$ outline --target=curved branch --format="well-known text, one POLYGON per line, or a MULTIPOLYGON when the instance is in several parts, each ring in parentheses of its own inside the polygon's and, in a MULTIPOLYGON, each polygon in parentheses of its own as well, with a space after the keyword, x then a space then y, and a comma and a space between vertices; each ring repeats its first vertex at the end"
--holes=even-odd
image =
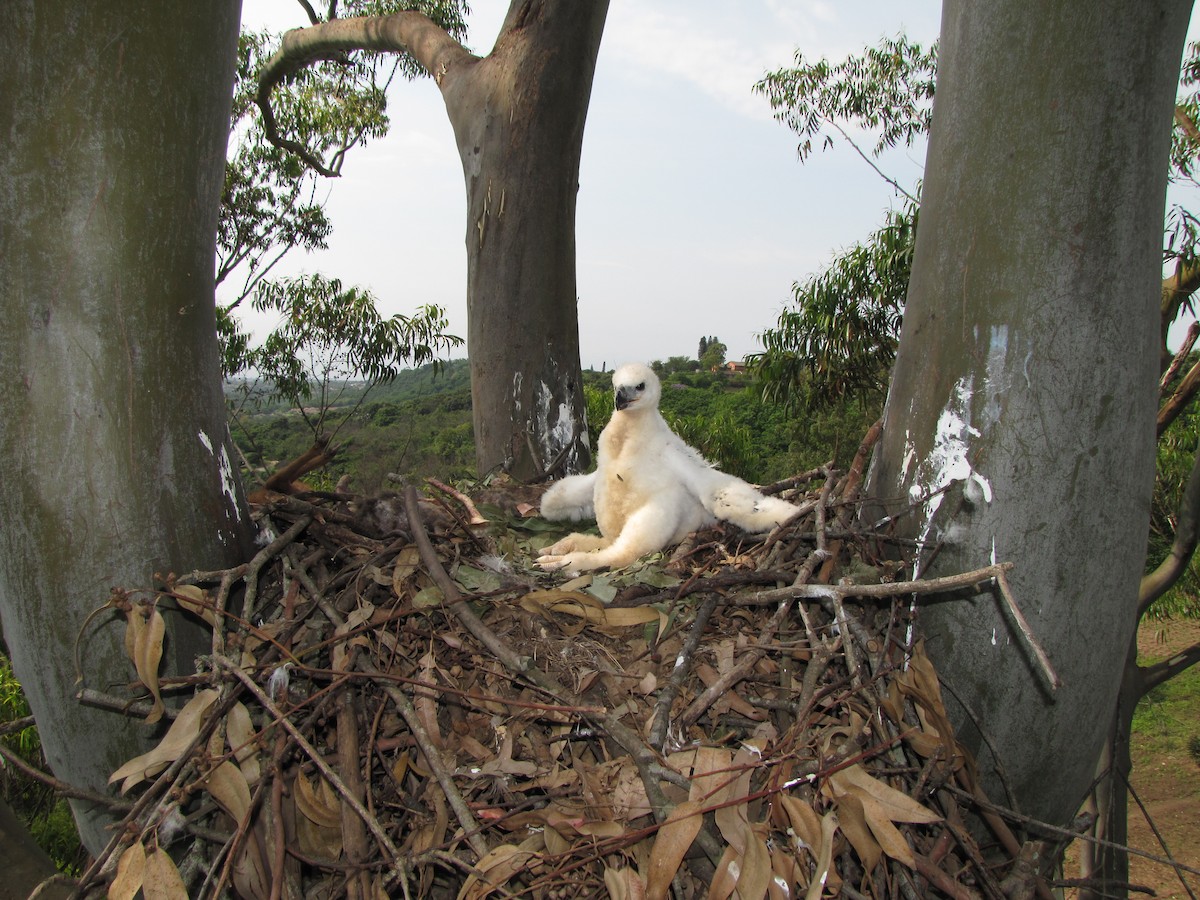
POLYGON ((1179 259, 1176 263, 1175 271, 1169 276, 1163 279, 1160 309, 1160 330, 1162 342, 1162 352, 1169 358, 1169 353, 1166 349, 1166 341, 1169 328, 1178 316, 1180 309, 1200 287, 1200 260, 1195 259, 1187 260, 1179 259))
POLYGON ((1157 416, 1156 428, 1157 436, 1161 436, 1169 425, 1179 416, 1200 389, 1200 362, 1197 362, 1187 373, 1169 399, 1161 406, 1157 416))
POLYGON ((1143 615, 1150 605, 1168 591, 1187 569, 1200 539, 1198 524, 1200 520, 1200 451, 1198 453, 1180 501, 1177 517, 1178 523, 1170 552, 1154 571, 1144 576, 1140 582, 1138 602, 1138 616, 1143 615))
POLYGON ((260 73, 256 102, 262 113, 265 136, 272 144, 295 154, 316 171, 328 177, 337 177, 337 171, 326 164, 301 143, 281 135, 270 102, 270 96, 274 87, 290 75, 317 61, 341 58, 347 52, 357 50, 381 53, 409 53, 439 84, 453 66, 478 59, 440 26, 420 12, 407 11, 386 16, 340 19, 286 32, 280 48, 265 65, 260 73))
POLYGON ((1153 688, 1167 681, 1194 665, 1200 662, 1200 642, 1183 650, 1169 658, 1145 667, 1139 667, 1142 674, 1142 696, 1153 688))
POLYGON ((1200 321, 1193 321, 1190 326, 1180 347, 1170 364, 1159 379, 1160 395, 1172 383, 1188 357, 1200 335, 1200 321))

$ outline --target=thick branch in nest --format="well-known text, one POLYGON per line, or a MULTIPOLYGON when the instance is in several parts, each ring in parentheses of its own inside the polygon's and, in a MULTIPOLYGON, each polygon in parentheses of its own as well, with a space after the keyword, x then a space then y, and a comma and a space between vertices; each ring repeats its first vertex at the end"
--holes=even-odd
MULTIPOLYGON (((1022 845, 1000 818, 980 809, 969 756, 954 739, 931 665, 918 646, 902 646, 914 593, 1003 578, 1003 566, 949 580, 886 585, 807 584, 838 544, 825 531, 845 510, 847 482, 830 470, 804 501, 807 511, 772 544, 727 529, 697 546, 669 572, 659 561, 598 577, 624 595, 644 576, 657 588, 654 605, 632 610, 602 603, 531 567, 539 537, 493 534, 487 540, 510 550, 506 572, 487 582, 467 517, 422 519, 417 491, 406 490, 402 513, 409 526, 385 542, 354 531, 353 500, 281 498, 258 513, 292 544, 264 549, 261 563, 196 579, 212 586, 184 614, 211 612, 239 578, 254 597, 254 623, 228 615, 211 617, 223 632, 216 670, 172 686, 183 691, 201 683, 224 697, 165 777, 150 782, 91 881, 130 847, 154 847, 164 810, 181 810, 204 836, 193 852, 233 880, 246 859, 296 883, 296 895, 330 879, 397 895, 456 895, 473 881, 531 897, 566 888, 594 894, 615 879, 645 887, 650 865, 667 866, 652 882, 700 892, 732 871, 775 873, 800 895, 820 872, 879 900, 900 900, 901 884, 950 896, 995 895, 1003 877, 1023 888, 1039 876, 1015 865, 1022 845), (232 827, 211 802, 217 769, 229 776, 243 761, 253 764, 247 811, 232 827), (899 841, 882 854, 864 815, 885 816, 870 798, 900 802, 918 821, 872 823, 899 841), (984 858, 960 823, 978 811, 1012 862, 984 858), (296 818, 324 823, 326 838, 299 848, 288 829, 296 818), (700 826, 688 846, 665 853, 685 817, 700 826), (239 697, 249 710, 254 731, 238 730, 230 713, 239 697), (955 785, 966 792, 962 801, 941 788, 955 785), (533 600, 559 594, 557 607, 533 600)), ((863 535, 839 531, 844 555, 868 544, 863 535)))

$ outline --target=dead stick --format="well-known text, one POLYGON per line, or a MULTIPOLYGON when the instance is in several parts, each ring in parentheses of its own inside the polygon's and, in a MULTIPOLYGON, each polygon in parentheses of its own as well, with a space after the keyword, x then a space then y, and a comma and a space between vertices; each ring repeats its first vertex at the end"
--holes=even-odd
POLYGON ((1063 683, 1051 664, 1046 653, 1034 635, 1028 622, 1013 598, 1004 570, 999 570, 996 575, 996 581, 1007 607, 1014 618, 1019 629, 1035 655, 1052 689, 1057 690, 1063 683))
POLYGON ((1013 598, 1005 573, 1012 569, 1013 563, 1004 562, 957 575, 913 581, 875 584, 801 585, 755 593, 739 598, 739 604, 770 604, 788 598, 826 600, 839 600, 848 597, 887 598, 908 595, 921 595, 947 592, 979 584, 992 579, 996 581, 1006 605, 1035 656, 1044 675, 1053 690, 1061 686, 1061 680, 1013 598))
POLYGON ((426 477, 426 482, 435 488, 449 495, 459 502, 467 511, 470 517, 468 524, 472 526, 488 524, 488 520, 482 516, 470 497, 458 490, 431 477, 426 477))
MULTIPOLYGON (((400 712, 454 811, 472 846, 481 859, 489 851, 487 844, 480 835, 480 827, 469 807, 454 783, 451 775, 443 764, 435 746, 407 695, 392 684, 382 682, 381 686, 400 712)), ((323 594, 315 593, 314 600, 336 628, 345 625, 344 619, 323 594)), ((361 658, 356 658, 356 664, 360 671, 380 681, 384 679, 383 674, 361 658)), ((391 878, 403 878, 403 872, 397 869, 391 878)))
MULTIPOLYGON (((336 748, 338 764, 347 787, 361 803, 366 797, 360 766, 359 721, 352 691, 342 691, 337 700, 336 748)), ((361 821, 344 802, 341 806, 341 827, 343 839, 343 852, 348 863, 355 869, 346 886, 348 897, 357 900, 369 896, 365 875, 361 867, 369 858, 370 854, 366 831, 361 821)))
MULTIPOLYGON (((476 616, 442 566, 424 528, 417 505, 418 499, 416 489, 410 486, 405 490, 405 501, 411 530, 421 558, 434 581, 443 592, 449 611, 509 670, 526 678, 547 694, 567 705, 578 699, 549 675, 515 652, 476 616)), ((669 805, 657 780, 646 776, 650 769, 649 763, 657 761, 657 756, 642 740, 638 733, 622 724, 613 713, 597 714, 580 710, 588 719, 600 727, 633 758, 643 776, 643 783, 655 814, 664 818, 669 812, 669 805)), ((701 840, 701 846, 708 853, 716 852, 717 859, 720 855, 716 847, 701 840)))
POLYGON ((665 743, 670 723, 670 712, 674 702, 690 670, 691 661, 712 613, 716 608, 719 598, 717 594, 709 593, 704 599, 697 610, 692 626, 684 645, 677 658, 670 678, 659 694, 655 705, 654 722, 649 739, 650 744, 661 751, 665 743))
POLYGON ((956 900, 976 900, 980 897, 978 893, 957 882, 948 874, 921 854, 914 852, 913 855, 916 871, 940 890, 956 900))
POLYGON ((258 590, 258 576, 262 568, 272 559, 284 551, 312 522, 312 517, 307 515, 297 520, 286 532, 275 539, 268 546, 258 553, 250 563, 245 576, 246 586, 242 614, 246 621, 252 621, 258 590))
MULTIPOLYGON (((481 826, 455 784, 452 775, 446 768, 430 736, 421 721, 420 717, 408 696, 394 684, 382 682, 380 686, 396 706, 409 729, 464 831, 464 836, 480 859, 490 851, 487 841, 483 838, 481 826)), ((360 659, 357 664, 361 670, 368 674, 380 674, 368 663, 360 659)))
POLYGON ((405 504, 411 530, 421 558, 434 581, 442 592, 449 611, 507 668, 519 674, 529 674, 533 671, 527 658, 521 657, 487 628, 465 601, 439 561, 420 516, 416 489, 410 485, 405 491, 405 504))
POLYGON ((1182 872, 1200 876, 1200 868, 1193 867, 1153 853, 1044 822, 1000 806, 952 785, 947 785, 945 789, 964 798, 982 810, 993 812, 1003 818, 1023 825, 1030 830, 1046 835, 1077 840, 1098 846, 1122 851, 1182 872))
POLYGON ((794 601, 789 599, 782 602, 772 617, 764 627, 755 646, 747 650, 736 665, 720 677, 689 705, 679 719, 681 727, 685 729, 693 725, 711 704, 715 702, 735 684, 748 676, 755 665, 767 652, 767 643, 771 640, 790 610, 794 601))
POLYGON ((229 659, 222 657, 214 657, 214 663, 234 675, 256 698, 261 705, 283 729, 287 731, 335 790, 363 821, 390 857, 389 864, 394 870, 399 871, 402 856, 376 818, 369 813, 349 790, 335 771, 325 761, 321 754, 309 743, 295 726, 248 674, 229 659))

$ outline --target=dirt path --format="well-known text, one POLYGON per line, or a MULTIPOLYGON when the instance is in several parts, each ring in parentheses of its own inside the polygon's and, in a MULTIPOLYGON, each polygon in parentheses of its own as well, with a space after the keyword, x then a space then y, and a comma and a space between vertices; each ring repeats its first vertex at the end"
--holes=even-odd
MULTIPOLYGON (((1187 751, 1171 753, 1153 750, 1135 735, 1132 750, 1134 769, 1132 776, 1133 787, 1162 836, 1175 859, 1194 868, 1200 868, 1200 763, 1187 751)), ((1200 620, 1177 620, 1163 628, 1155 625, 1145 626, 1139 634, 1139 649, 1144 658, 1162 659, 1200 640, 1200 620)), ((1159 898, 1188 898, 1177 874, 1167 867, 1136 856, 1131 858, 1131 882, 1152 888, 1159 898)), ((1165 854, 1142 813, 1131 803, 1129 822, 1130 846, 1161 856, 1165 854)), ((1200 897, 1200 876, 1187 875, 1187 882, 1193 892, 1200 897)), ((1193 735, 1200 740, 1200 709, 1195 709, 1193 735)))

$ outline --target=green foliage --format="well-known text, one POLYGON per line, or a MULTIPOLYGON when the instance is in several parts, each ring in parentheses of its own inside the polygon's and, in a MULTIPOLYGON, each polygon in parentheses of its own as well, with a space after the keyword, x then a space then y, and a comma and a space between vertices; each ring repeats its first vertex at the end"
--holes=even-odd
MULTIPOLYGON (((1173 183, 1194 187, 1200 187, 1196 172, 1197 161, 1200 157, 1200 95, 1200 43, 1193 43, 1188 46, 1182 68, 1180 83, 1185 92, 1178 98, 1172 140, 1170 177, 1173 183)), ((1197 259, 1197 240, 1200 235, 1200 219, 1180 204, 1174 202, 1168 210, 1164 259, 1180 265, 1193 265, 1197 259)), ((1182 307, 1194 316, 1195 310, 1189 296, 1182 307)))
POLYGON ((1200 116, 1200 43, 1192 42, 1187 48, 1182 66, 1180 84, 1186 91, 1177 101, 1176 126, 1172 134, 1171 173, 1173 179, 1197 184, 1195 169, 1197 160, 1200 155, 1200 130, 1196 126, 1200 116))
MULTIPOLYGON (((322 427, 328 409, 338 403, 331 390, 353 381, 384 382, 395 376, 401 365, 422 364, 462 342, 448 333, 442 309, 425 305, 411 316, 381 317, 370 292, 322 275, 267 280, 272 268, 292 249, 324 249, 333 226, 316 198, 318 176, 293 154, 273 146, 264 135, 256 102, 259 72, 279 44, 277 34, 245 32, 241 35, 232 116, 233 139, 227 166, 218 235, 217 284, 239 274, 235 297, 216 312, 226 378, 253 370, 270 386, 249 395, 258 403, 274 394, 290 401, 309 419, 307 402, 317 393, 316 411, 309 422, 314 431, 322 427), (258 311, 278 313, 280 325, 257 344, 242 328, 235 312, 249 296, 258 311)), ((307 66, 292 74, 272 92, 271 105, 279 129, 339 172, 350 149, 387 133, 386 88, 397 72, 411 78, 424 73, 410 56, 376 55, 355 52, 307 66)), ((464 2, 403 3, 396 0, 349 0, 330 8, 330 16, 383 15, 406 9, 420 9, 458 39, 465 39, 464 2)), ((315 8, 308 6, 313 25, 318 21, 315 8)))
POLYGON ((889 212, 884 226, 873 233, 866 244, 858 244, 834 260, 829 269, 794 286, 795 306, 781 311, 776 327, 762 333, 763 352, 749 356, 748 362, 763 384, 764 398, 793 408, 830 406, 851 397, 877 398, 882 396, 898 343, 903 308, 910 275, 917 220, 917 205, 909 202, 902 210, 889 212))
MULTIPOLYGON (((767 397, 794 405, 804 383, 814 388, 806 396, 819 403, 854 395, 868 396, 883 389, 896 346, 910 269, 917 221, 917 191, 910 192, 879 170, 870 159, 899 144, 909 146, 929 129, 937 63, 937 44, 925 49, 901 35, 837 63, 808 61, 797 51, 794 66, 768 74, 754 88, 771 102, 776 117, 798 135, 800 161, 808 159, 817 140, 830 147, 834 131, 850 142, 877 172, 908 199, 902 211, 890 211, 882 228, 838 258, 822 273, 795 285, 795 307, 782 312, 776 327, 763 335, 764 352, 753 359, 767 397), (850 138, 848 128, 873 132, 877 138, 868 155, 850 138)), ((1200 44, 1191 44, 1184 60, 1172 147, 1171 179, 1199 186, 1194 172, 1200 147, 1200 44)), ((1177 204, 1167 216, 1164 258, 1187 264, 1195 261, 1200 219, 1177 204)), ((1163 307, 1168 319, 1193 308, 1188 297, 1178 306, 1163 307)))
POLYGON ((902 143, 908 147, 929 129, 937 61, 936 44, 927 50, 900 35, 835 64, 823 59, 811 64, 797 51, 794 66, 768 74, 754 89, 768 98, 778 118, 800 137, 799 158, 806 161, 819 137, 826 148, 834 141, 828 129, 838 132, 906 199, 902 209, 887 211, 884 224, 867 239, 834 259, 826 270, 794 285, 795 304, 781 313, 776 325, 762 334, 763 351, 747 360, 762 383, 765 397, 793 408, 813 410, 857 396, 874 405, 884 391, 898 341, 916 234, 919 187, 910 192, 881 172, 850 137, 845 126, 871 131, 877 136, 870 155, 875 157, 902 143))
MULTIPOLYGON (((1151 523, 1147 559, 1147 571, 1152 571, 1170 552, 1176 528, 1179 504, 1200 446, 1200 410, 1193 404, 1187 408, 1159 439, 1157 449, 1157 474, 1151 507, 1151 523)), ((1185 573, 1170 591, 1152 605, 1148 613, 1150 617, 1160 619, 1179 616, 1200 617, 1200 561, 1193 557, 1185 573)))
POLYGON ((699 368, 703 371, 711 371, 723 367, 726 360, 727 346, 714 336, 709 338, 705 342, 702 338, 701 345, 702 351, 698 357, 699 368))
MULTIPOLYGON (((80 871, 83 854, 70 808, 66 801, 56 797, 52 789, 24 776, 7 766, 0 764, 0 795, 29 830, 38 844, 50 857, 60 871, 73 875, 80 871)), ((0 653, 0 726, 30 716, 30 710, 7 657, 0 653)), ((47 768, 36 726, 31 725, 0 738, 7 749, 32 766, 43 770, 47 768)))
POLYGON ((260 284, 253 303, 256 311, 278 313, 281 323, 258 350, 248 354, 248 363, 282 395, 297 403, 310 398, 315 389, 326 390, 331 381, 357 379, 375 382, 392 380, 405 364, 423 365, 462 343, 461 338, 446 334, 447 321, 441 308, 434 305, 423 306, 412 318, 399 314, 384 319, 379 313, 373 295, 358 287, 343 288, 340 281, 319 275, 308 275, 260 284))
POLYGON ((910 147, 917 137, 928 132, 931 116, 937 58, 936 44, 926 50, 901 35, 894 39, 884 39, 878 47, 865 47, 861 56, 852 56, 834 65, 824 59, 808 64, 799 50, 795 53, 795 66, 770 73, 754 86, 755 91, 767 97, 777 117, 802 139, 797 150, 802 162, 812 153, 814 139, 821 138, 823 148, 829 147, 834 139, 824 130, 830 126, 846 137, 842 122, 877 133, 873 155, 902 143, 910 147))
POLYGON ((584 383, 584 394, 586 410, 586 421, 588 426, 590 446, 594 449, 598 446, 599 435, 610 419, 614 410, 614 400, 611 387, 584 383))
MULTIPOLYGON (((909 197, 902 210, 888 212, 883 227, 833 261, 827 270, 795 285, 795 306, 782 312, 776 326, 762 334, 764 350, 749 360, 766 399, 809 413, 864 404, 865 409, 879 408, 896 348, 912 261, 918 217, 918 200, 885 175, 884 179, 909 197)), ((846 126, 874 131, 878 137, 869 154, 877 157, 887 148, 911 143, 929 130, 937 60, 937 45, 925 50, 901 36, 834 65, 825 60, 810 64, 797 52, 795 66, 769 74, 754 89, 770 100, 777 118, 798 134, 800 159, 807 160, 817 139, 831 145, 830 128, 850 142, 846 126)), ((1147 566, 1156 566, 1170 549, 1178 503, 1197 452, 1200 418, 1193 407, 1160 439, 1147 566)), ((1184 91, 1178 102, 1173 133, 1171 179, 1200 186, 1195 176, 1200 146, 1200 43, 1189 46, 1180 77, 1184 91)), ((1194 264, 1200 219, 1178 204, 1168 212, 1163 258, 1182 264, 1194 264)), ((1151 609, 1151 615, 1200 614, 1200 568, 1194 560, 1183 580, 1151 609)), ((1192 309, 1190 298, 1181 303, 1162 307, 1167 320, 1192 309)))
POLYGON ((670 375, 698 370, 700 365, 698 361, 681 356, 673 356, 664 361, 655 360, 650 364, 653 371, 661 378, 670 375))
MULTIPOLYGON (((338 441, 341 447, 334 461, 322 472, 305 479, 315 486, 331 487, 342 475, 351 475, 354 490, 368 494, 393 487, 390 474, 416 481, 428 475, 444 479, 474 476, 474 454, 468 362, 461 360, 398 372, 394 380, 371 392, 371 402, 365 402, 367 383, 331 382, 329 416, 341 422, 338 441)), ((276 404, 257 411, 248 411, 237 417, 230 429, 233 437, 253 471, 266 471, 303 453, 312 444, 312 430, 297 408, 276 404)), ((227 392, 244 393, 244 385, 227 387, 227 392)))
MULTIPOLYGON (((359 288, 343 288, 340 282, 317 274, 261 283, 254 300, 256 310, 278 314, 281 323, 258 348, 245 348, 241 354, 241 365, 257 374, 258 380, 243 382, 244 393, 234 417, 245 414, 246 400, 262 398, 254 390, 261 381, 268 385, 266 396, 286 398, 309 429, 309 439, 324 432, 341 433, 375 385, 395 379, 403 367, 413 363, 423 366, 462 343, 460 338, 446 333, 447 322, 441 307, 423 306, 415 316, 382 317, 371 294, 359 288)), ((252 455, 262 464, 264 452, 252 449, 252 455)), ((248 427, 241 433, 252 442, 255 437, 248 427)))
MULTIPOLYGON (((777 480, 835 459, 841 467, 848 464, 869 424, 879 415, 878 406, 854 400, 798 417, 762 398, 759 387, 744 375, 705 372, 688 375, 698 383, 690 386, 673 377, 664 381, 661 408, 669 424, 700 452, 724 470, 760 484, 777 480)), ((338 440, 345 445, 317 483, 330 485, 348 473, 356 491, 371 493, 394 486, 387 476, 394 474, 415 481, 431 475, 442 479, 475 478, 468 362, 461 360, 402 371, 395 380, 372 391, 370 402, 360 403, 364 384, 342 386, 335 415, 359 405, 359 414, 343 426, 338 440)), ((311 443, 311 432, 298 411, 280 404, 238 417, 231 431, 253 469, 269 469, 304 452, 311 443)), ((583 372, 589 431, 593 445, 614 411, 610 373, 583 372)))
MULTIPOLYGON (((1156 754, 1164 754, 1180 758, 1190 755, 1192 743, 1197 740, 1196 725, 1196 710, 1200 708, 1200 667, 1191 667, 1152 689, 1138 702, 1132 723, 1132 731, 1139 737, 1139 745, 1156 754)), ((1145 664, 1147 660, 1139 660, 1139 664, 1145 664)))
MULTIPOLYGON (((279 37, 265 32, 243 32, 239 41, 238 65, 232 111, 232 134, 218 228, 217 284, 239 271, 242 284, 224 311, 231 314, 253 291, 280 258, 292 249, 325 249, 332 227, 321 202, 316 201, 317 176, 293 155, 269 144, 257 122, 257 74, 276 46, 279 37)), ((326 64, 302 71, 285 89, 278 90, 276 116, 284 127, 327 152, 336 147, 342 155, 348 147, 386 132, 385 100, 381 91, 372 83, 372 73, 362 66, 326 64)))

